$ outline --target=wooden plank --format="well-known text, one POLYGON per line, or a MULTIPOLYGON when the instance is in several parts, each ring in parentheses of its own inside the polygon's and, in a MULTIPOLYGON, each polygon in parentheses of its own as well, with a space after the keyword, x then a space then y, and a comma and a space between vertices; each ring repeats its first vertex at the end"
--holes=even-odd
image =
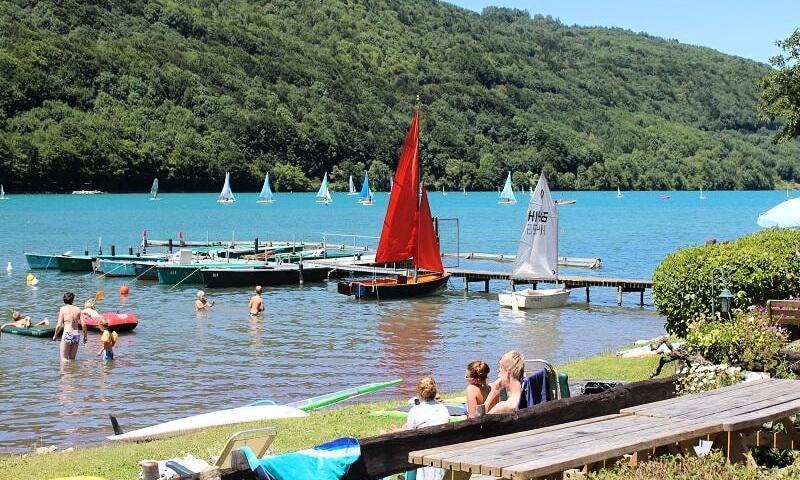
POLYGON ((722 422, 722 426, 725 431, 736 431, 760 426, 768 422, 782 419, 796 413, 800 412, 800 399, 767 408, 749 414, 736 416, 728 419, 722 422))
POLYGON ((581 465, 598 461, 636 451, 658 447, 673 443, 702 437, 717 432, 719 427, 715 425, 698 425, 695 429, 672 433, 658 432, 654 434, 644 431, 638 439, 633 436, 621 439, 614 439, 604 444, 596 444, 594 449, 579 451, 554 452, 541 458, 507 467, 502 469, 502 476, 515 479, 529 479, 558 472, 581 465))
POLYGON ((674 396, 674 379, 669 378, 625 384, 596 395, 584 395, 548 402, 514 413, 499 415, 490 415, 457 423, 399 432, 361 439, 361 457, 350 469, 344 478, 348 480, 379 478, 409 469, 408 456, 409 452, 518 432, 600 416, 618 413, 621 408, 662 400, 674 396))
POLYGON ((660 401, 621 409, 619 413, 626 414, 640 414, 665 406, 675 404, 679 404, 694 400, 703 401, 711 397, 725 394, 728 392, 737 390, 743 388, 759 387, 768 382, 774 379, 760 379, 753 381, 743 383, 695 394, 671 398, 660 401))

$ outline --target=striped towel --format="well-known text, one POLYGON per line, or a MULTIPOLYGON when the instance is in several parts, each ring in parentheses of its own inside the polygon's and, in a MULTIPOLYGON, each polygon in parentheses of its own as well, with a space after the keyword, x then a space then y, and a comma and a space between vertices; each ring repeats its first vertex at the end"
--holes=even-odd
POLYGON ((360 446, 356 438, 342 438, 305 450, 258 459, 249 447, 241 447, 251 468, 259 480, 339 480, 346 474, 350 467, 360 456, 360 446))

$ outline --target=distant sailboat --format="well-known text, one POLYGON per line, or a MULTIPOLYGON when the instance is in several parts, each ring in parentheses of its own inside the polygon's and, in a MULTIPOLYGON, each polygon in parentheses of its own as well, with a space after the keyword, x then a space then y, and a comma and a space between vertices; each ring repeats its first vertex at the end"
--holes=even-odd
POLYGON ((359 193, 359 198, 358 203, 363 203, 372 197, 372 192, 369 183, 368 174, 369 173, 365 172, 361 190, 359 193))
POLYGON ((705 200, 706 198, 705 193, 704 195, 703 189, 704 188, 700 187, 700 200, 705 200))
POLYGON ((393 176, 391 176, 390 179, 390 189, 388 193, 390 196, 393 190, 393 176))
POLYGON ((623 198, 623 196, 622 192, 621 192, 619 187, 617 187, 617 198, 619 199, 623 198))
POLYGON ((332 203, 332 199, 328 185, 328 176, 326 172, 319 190, 316 196, 316 203, 327 204, 325 205, 332 203))
POLYGON ((232 203, 236 201, 234 196, 231 190, 230 183, 230 173, 226 172, 225 180, 223 188, 218 198, 217 203, 232 203))
POLYGON ((5 194, 4 188, 2 184, 0 184, 0 200, 7 200, 8 198, 5 194))
POLYGON ((275 201, 273 193, 271 190, 269 182, 269 173, 265 174, 265 179, 260 193, 257 200, 258 203, 271 203, 275 201))
POLYGON ((500 199, 498 203, 502 205, 512 205, 517 203, 513 190, 512 186, 511 177, 511 173, 509 172, 506 180, 505 185, 500 195, 500 199))
POLYGON ((445 196, 447 195, 447 193, 444 188, 444 186, 442 186, 442 195, 445 196))
POLYGON ((158 195, 158 191, 159 185, 157 177, 153 182, 150 192, 151 200, 159 200, 158 195))
POLYGON ((558 285, 558 210, 552 198, 543 172, 539 178, 535 192, 531 198, 526 214, 526 220, 519 243, 511 278, 533 279, 556 282, 556 287, 549 289, 528 289, 520 291, 513 290, 499 294, 499 302, 501 306, 515 308, 545 308, 564 306, 571 292, 563 285, 558 285))
POLYGON ((532 196, 533 194, 533 187, 531 186, 529 186, 529 196, 532 196))
POLYGON ((348 194, 346 195, 353 196, 358 194, 358 193, 355 188, 353 177, 354 176, 350 175, 349 179, 349 183, 348 194))
POLYGON ((467 194, 465 187, 462 187, 463 193, 464 195, 468 195, 467 194))

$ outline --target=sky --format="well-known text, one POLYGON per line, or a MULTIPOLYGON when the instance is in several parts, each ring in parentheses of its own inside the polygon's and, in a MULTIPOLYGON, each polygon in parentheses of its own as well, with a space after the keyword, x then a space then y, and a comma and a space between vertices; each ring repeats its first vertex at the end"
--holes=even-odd
POLYGON ((552 16, 567 25, 618 27, 666 38, 674 38, 684 43, 709 47, 730 54, 768 63, 769 58, 781 52, 774 42, 786 38, 800 27, 800 0, 568 0, 446 0, 450 3, 479 12, 486 6, 502 6, 528 10, 532 15, 538 13, 552 16))

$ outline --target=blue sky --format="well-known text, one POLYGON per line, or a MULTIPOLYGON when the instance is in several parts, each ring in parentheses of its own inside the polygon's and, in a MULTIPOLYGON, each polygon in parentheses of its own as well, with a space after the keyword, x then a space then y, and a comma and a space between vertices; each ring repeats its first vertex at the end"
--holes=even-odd
POLYGON ((572 25, 619 27, 667 38, 677 38, 680 42, 709 47, 726 53, 740 56, 767 63, 770 57, 780 52, 774 44, 776 40, 787 38, 794 30, 800 28, 800 0, 794 0, 555 0, 446 0, 450 3, 479 12, 482 8, 489 5, 503 6, 529 10, 532 15, 536 13, 547 14, 560 19, 563 24, 572 25))

